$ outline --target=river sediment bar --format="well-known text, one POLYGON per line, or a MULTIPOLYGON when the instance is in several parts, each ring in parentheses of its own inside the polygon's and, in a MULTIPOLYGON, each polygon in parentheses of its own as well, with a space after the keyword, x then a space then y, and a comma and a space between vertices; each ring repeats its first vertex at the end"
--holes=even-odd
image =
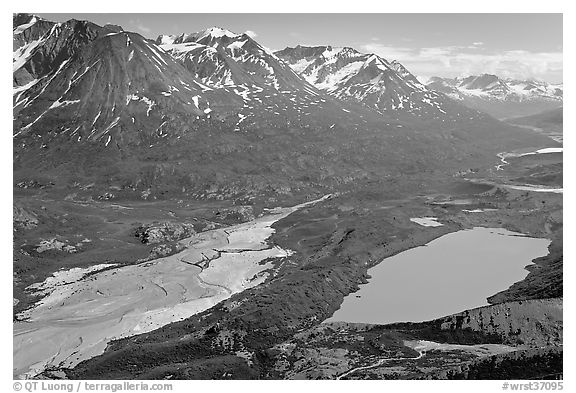
POLYGON ((59 272, 42 283, 31 286, 30 290, 38 290, 45 297, 29 309, 18 315, 25 321, 14 323, 14 377, 32 376, 49 366, 72 367, 82 361, 101 354, 111 340, 147 332, 203 311, 239 292, 264 282, 271 264, 260 264, 263 260, 289 256, 292 251, 268 244, 267 240, 274 232, 272 224, 300 208, 326 199, 329 195, 317 200, 288 208, 275 209, 273 213, 250 222, 200 233, 181 241, 187 248, 181 252, 167 257, 134 265, 113 268, 101 265, 101 270, 88 275, 76 270, 72 272, 59 272))

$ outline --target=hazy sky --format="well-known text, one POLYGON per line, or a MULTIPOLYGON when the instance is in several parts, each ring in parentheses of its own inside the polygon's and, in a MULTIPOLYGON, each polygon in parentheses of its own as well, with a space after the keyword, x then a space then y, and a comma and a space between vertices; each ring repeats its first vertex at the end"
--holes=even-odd
POLYGON ((506 77, 539 79, 555 83, 562 82, 562 14, 337 14, 119 14, 79 14, 39 14, 48 20, 63 21, 73 18, 90 20, 100 25, 111 23, 120 25, 126 30, 137 32, 149 38, 155 38, 161 34, 175 34, 195 32, 213 26, 223 27, 237 33, 250 31, 261 44, 273 50, 283 49, 287 46, 310 45, 351 46, 362 52, 378 54, 389 60, 399 60, 413 73, 420 77, 441 76, 454 77, 486 72, 506 77))

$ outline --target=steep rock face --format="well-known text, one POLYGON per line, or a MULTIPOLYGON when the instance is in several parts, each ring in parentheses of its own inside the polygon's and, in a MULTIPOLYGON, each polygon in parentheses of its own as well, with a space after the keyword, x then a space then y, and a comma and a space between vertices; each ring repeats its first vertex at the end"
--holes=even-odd
POLYGON ((58 68, 62 62, 75 54, 85 45, 96 39, 102 29, 98 26, 90 22, 84 21, 71 20, 64 23, 57 23, 44 20, 36 16, 24 14, 16 14, 13 19, 14 26, 13 37, 13 61, 14 83, 15 87, 25 85, 46 75, 58 68))
POLYGON ((498 118, 524 116, 562 106, 563 98, 563 85, 531 80, 517 80, 509 78, 504 79, 490 73, 462 78, 447 78, 433 77, 426 83, 428 88, 444 93, 470 107, 484 111, 498 118))
POLYGON ((396 61, 390 62, 374 54, 363 54, 349 47, 335 48, 328 46, 310 47, 298 46, 276 52, 276 55, 285 60, 297 72, 313 85, 339 99, 358 102, 369 108, 373 109, 385 116, 400 119, 409 119, 430 122, 445 122, 449 123, 482 119, 485 115, 469 109, 451 100, 443 94, 429 89, 418 81, 403 65, 396 61))

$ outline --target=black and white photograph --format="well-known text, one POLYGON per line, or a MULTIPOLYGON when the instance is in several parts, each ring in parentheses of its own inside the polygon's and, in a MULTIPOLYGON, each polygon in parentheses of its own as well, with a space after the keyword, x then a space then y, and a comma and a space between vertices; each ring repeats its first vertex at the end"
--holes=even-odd
POLYGON ((194 12, 193 5, 164 12, 73 11, 74 7, 54 8, 11 5, 13 28, 12 98, 11 143, 6 140, 6 160, 12 157, 12 227, 5 230, 12 239, 12 381, 6 391, 72 391, 110 390, 118 380, 138 390, 192 391, 176 382, 195 380, 376 380, 371 388, 383 392, 392 380, 497 380, 486 391, 565 389, 563 358, 563 14, 560 8, 546 12, 500 12, 494 7, 482 12, 309 12, 301 4, 275 12, 231 12, 224 7, 212 12, 194 12))

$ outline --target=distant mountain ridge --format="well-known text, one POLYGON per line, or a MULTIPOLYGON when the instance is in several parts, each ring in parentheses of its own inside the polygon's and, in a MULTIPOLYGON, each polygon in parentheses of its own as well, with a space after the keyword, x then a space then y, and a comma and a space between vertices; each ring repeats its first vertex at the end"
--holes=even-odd
POLYGON ((544 110, 556 108, 562 106, 563 100, 563 84, 553 84, 541 81, 529 80, 520 80, 508 78, 503 78, 490 74, 483 74, 459 78, 449 78, 433 77, 425 84, 429 88, 444 93, 450 97, 461 102, 470 107, 484 111, 498 118, 516 117, 533 114, 544 110))
POLYGON ((465 119, 470 120, 483 118, 483 114, 460 105, 443 94, 428 88, 424 85, 400 63, 396 61, 389 61, 375 54, 365 54, 349 47, 316 46, 312 47, 298 45, 293 48, 289 47, 274 53, 285 61, 298 73, 311 84, 333 96, 342 100, 358 102, 385 115, 400 118, 410 117, 430 121, 455 121, 465 119))
POLYGON ((563 94, 563 84, 553 84, 541 81, 531 80, 521 80, 509 78, 501 78, 495 75, 489 74, 484 74, 480 75, 459 78, 447 78, 433 77, 428 81, 427 86, 436 86, 438 90, 441 90, 443 85, 447 93, 454 94, 454 98, 459 98, 463 95, 485 95, 500 99, 513 99, 524 100, 538 98, 547 98, 555 100, 562 100, 563 94))

